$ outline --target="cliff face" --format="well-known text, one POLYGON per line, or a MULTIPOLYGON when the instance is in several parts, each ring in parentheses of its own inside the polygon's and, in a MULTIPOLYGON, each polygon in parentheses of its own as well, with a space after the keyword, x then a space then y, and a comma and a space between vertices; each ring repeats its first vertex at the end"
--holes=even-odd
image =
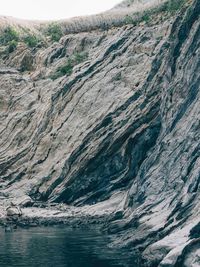
MULTIPOLYGON (((166 57, 161 59, 162 62, 152 80, 146 79, 147 102, 152 101, 148 94, 152 94, 157 99, 156 104, 158 111, 154 117, 157 122, 159 133, 156 140, 156 144, 149 150, 148 155, 142 163, 132 184, 131 188, 128 192, 126 200, 126 211, 127 219, 112 224, 110 231, 122 231, 124 234, 122 239, 125 243, 137 246, 145 249, 143 253, 146 260, 151 262, 153 266, 195 266, 199 266, 199 221, 200 208, 199 203, 199 184, 200 180, 199 171, 200 166, 199 155, 200 126, 199 121, 200 110, 199 107, 200 85, 199 66, 199 54, 200 28, 199 26, 200 2, 196 1, 192 8, 186 13, 184 17, 178 17, 174 23, 169 37, 164 47, 165 49, 166 57)), ((163 50, 160 56, 163 56, 163 50)))
POLYGON ((0 81, 0 184, 2 197, 15 198, 28 195, 35 201, 63 202, 67 204, 83 206, 108 201, 113 195, 121 193, 125 196, 118 208, 121 214, 108 225, 108 232, 115 234, 113 244, 120 245, 133 246, 141 251, 145 260, 140 266, 199 266, 199 217, 200 213, 199 198, 200 167, 199 156, 200 124, 199 119, 200 111, 199 82, 200 1, 195 1, 190 6, 177 15, 163 17, 163 13, 154 15, 152 20, 140 21, 136 26, 129 25, 102 30, 65 35, 60 41, 49 46, 30 49, 21 44, 16 50, 7 56, 1 56, 0 81))
POLYGON ((1 156, 1 167, 2 187, 11 195, 23 191, 37 199, 57 201, 63 201, 67 203, 89 203, 102 200, 109 197, 112 191, 126 189, 136 175, 149 150, 154 146, 160 130, 158 96, 154 94, 152 99, 146 89, 146 81, 148 76, 151 81, 158 70, 151 67, 158 68, 161 63, 157 58, 157 54, 161 54, 160 50, 169 35, 171 17, 163 23, 159 18, 149 25, 129 26, 108 29, 108 31, 96 31, 89 33, 70 34, 63 37, 59 43, 54 43, 49 47, 29 49, 22 44, 15 51, 3 58, 1 72, 1 156), (61 73, 66 69, 66 75, 61 73))

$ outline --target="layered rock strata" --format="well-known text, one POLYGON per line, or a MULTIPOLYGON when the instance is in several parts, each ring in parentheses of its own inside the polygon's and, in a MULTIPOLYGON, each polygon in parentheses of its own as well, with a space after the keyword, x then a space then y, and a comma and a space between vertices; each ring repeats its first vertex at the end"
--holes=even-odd
MULTIPOLYGON (((1 58, 0 79, 0 195, 2 204, 22 198, 31 198, 31 202, 63 203, 92 217, 96 211, 99 216, 116 214, 106 222, 108 232, 113 234, 113 245, 132 247, 138 250, 142 256, 141 266, 199 266, 200 211, 199 202, 199 178, 200 102, 199 52, 200 30, 200 1, 194 1, 175 15, 169 16, 164 13, 154 14, 151 21, 142 21, 135 25, 128 25, 101 30, 68 34, 59 41, 47 47, 27 48, 22 45, 8 56, 1 58), (65 75, 57 75, 64 65, 67 70, 65 75), (32 65, 30 69, 23 69, 24 63, 32 65)), ((23 209, 26 214, 33 214, 31 210, 23 209)), ((56 215, 50 212, 45 217, 56 215)), ((37 213, 36 208, 32 210, 37 213)))

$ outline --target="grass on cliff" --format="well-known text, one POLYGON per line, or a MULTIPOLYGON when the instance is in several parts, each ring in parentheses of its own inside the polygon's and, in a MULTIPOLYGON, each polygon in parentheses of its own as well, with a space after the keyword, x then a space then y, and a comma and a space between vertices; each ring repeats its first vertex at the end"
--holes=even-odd
POLYGON ((41 39, 37 36, 33 34, 25 32, 21 32, 19 33, 14 27, 10 26, 9 26, 5 28, 0 35, 0 45, 6 46, 5 53, 8 54, 9 54, 15 51, 17 47, 20 42, 25 44, 30 48, 34 48, 38 46, 41 42, 41 39))
POLYGON ((18 42, 19 40, 19 34, 13 27, 9 26, 5 28, 0 36, 0 42, 2 45, 6 45, 10 43, 11 41, 15 41, 18 42))
POLYGON ((167 12, 173 15, 178 11, 186 4, 187 0, 170 0, 168 1, 162 5, 161 10, 162 11, 167 12))
POLYGON ((60 23, 52 23, 49 25, 45 26, 44 33, 45 31, 45 36, 49 37, 51 41, 59 41, 61 37, 65 34, 85 32, 96 30, 101 30, 106 31, 111 28, 116 27, 120 27, 124 25, 132 25, 136 26, 143 22, 147 24, 152 24, 159 14, 162 20, 166 19, 173 15, 177 12, 183 7, 185 3, 189 2, 191 0, 169 0, 165 3, 161 3, 157 0, 157 4, 151 6, 147 9, 145 9, 145 5, 143 6, 135 4, 135 9, 127 8, 122 9, 117 11, 115 10, 108 12, 90 16, 84 17, 74 18, 65 22, 60 23))
POLYGON ((16 50, 18 43, 16 40, 12 40, 11 42, 10 40, 7 50, 7 52, 10 53, 14 52, 16 50))
POLYGON ((82 52, 80 53, 76 53, 72 55, 72 57, 67 60, 66 64, 63 64, 65 65, 59 67, 53 75, 51 75, 51 79, 54 80, 63 76, 66 75, 68 76, 72 74, 74 66, 75 66, 85 61, 88 57, 88 53, 86 52, 82 52))
MULTIPOLYGON (((59 23, 53 22, 43 28, 43 36, 37 35, 25 30, 19 33, 13 26, 8 26, 1 32, 0 37, 0 45, 6 46, 4 54, 8 55, 16 50, 19 42, 26 44, 30 48, 34 48, 43 45, 46 41, 50 40, 52 42, 58 42, 63 35, 68 33, 74 33, 86 31, 97 30, 101 30, 105 31, 113 27, 120 27, 124 25, 131 25, 136 26, 143 23, 148 25, 154 23, 155 19, 160 16, 160 20, 166 19, 176 14, 186 3, 190 3, 190 0, 169 0, 163 4, 158 5, 149 9, 131 13, 129 9, 122 12, 116 13, 111 13, 113 12, 91 16, 84 18, 76 18, 71 20, 66 23, 59 23)), ((78 62, 83 60, 79 54, 80 59, 74 59, 74 57, 66 63, 66 64, 63 68, 59 68, 56 75, 60 76, 64 74, 70 74, 73 68, 78 62)))
MULTIPOLYGON (((122 12, 117 13, 113 13, 99 14, 94 16, 90 16, 86 18, 76 18, 71 20, 66 23, 60 23, 54 22, 47 25, 43 30, 44 39, 46 38, 53 42, 58 42, 62 36, 66 33, 74 33, 99 29, 106 30, 113 27, 118 27, 129 24, 136 26, 142 22, 147 23, 145 24, 151 23, 156 16, 162 13, 166 17, 173 15, 183 7, 185 3, 189 2, 191 0, 169 0, 163 4, 158 5, 149 9, 131 13, 129 9, 122 12)), ((11 26, 7 26, 0 35, 0 44, 2 45, 9 46, 8 51, 12 52, 16 49, 18 42, 24 42, 28 47, 33 48, 37 46, 41 42, 40 38, 36 35, 29 32, 19 33, 15 28, 11 26)))
POLYGON ((174 15, 180 10, 182 9, 185 4, 186 4, 187 0, 168 0, 168 1, 161 5, 155 8, 149 9, 144 11, 140 13, 135 13, 132 15, 126 15, 124 22, 126 24, 131 24, 135 26, 143 22, 147 24, 154 20, 155 19, 153 18, 162 13, 164 13, 166 18, 167 18, 174 15))
POLYGON ((39 46, 37 45, 41 43, 41 39, 35 35, 31 34, 28 34, 23 37, 23 41, 28 47, 33 48, 39 46))
POLYGON ((5 28, 0 36, 0 44, 6 46, 7 46, 6 52, 11 53, 16 49, 20 38, 19 35, 19 34, 14 28, 9 26, 5 28))
POLYGON ((57 42, 58 42, 63 35, 62 29, 60 25, 57 23, 51 23, 51 25, 50 23, 45 31, 45 35, 49 37, 52 40, 50 41, 57 42))

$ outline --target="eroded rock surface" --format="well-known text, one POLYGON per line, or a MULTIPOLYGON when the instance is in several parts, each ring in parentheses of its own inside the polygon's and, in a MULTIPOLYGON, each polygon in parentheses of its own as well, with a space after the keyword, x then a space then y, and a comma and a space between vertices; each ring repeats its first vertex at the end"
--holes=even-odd
MULTIPOLYGON (((159 14, 154 21, 142 22, 138 26, 129 25, 103 30, 66 35, 60 41, 49 46, 25 50, 31 60, 31 68, 21 69, 19 65, 19 53, 25 54, 24 49, 15 51, 7 58, 1 59, 0 78, 0 192, 1 202, 9 200, 24 199, 28 198, 32 201, 64 203, 73 206, 81 206, 81 214, 95 214, 95 209, 103 214, 115 214, 107 224, 107 231, 113 234, 113 245, 133 247, 139 250, 143 258, 140 266, 199 266, 200 210, 199 202, 200 162, 199 156, 200 124, 200 66, 199 62, 200 50, 200 19, 200 1, 195 1, 175 16, 163 17, 159 14), (54 75, 65 65, 66 75, 54 75), (115 195, 119 196, 113 205, 112 199, 115 195)), ((55 211, 45 214, 51 217, 55 211)), ((35 207, 31 212, 32 216, 36 211, 35 207)), ((26 209, 28 215, 30 210, 26 209)))

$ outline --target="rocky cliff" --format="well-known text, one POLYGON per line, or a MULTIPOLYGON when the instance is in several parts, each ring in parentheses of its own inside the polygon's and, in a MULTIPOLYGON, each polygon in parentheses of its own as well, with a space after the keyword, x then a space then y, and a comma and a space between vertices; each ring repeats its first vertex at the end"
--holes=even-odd
MULTIPOLYGON (((99 209, 106 213, 110 208, 115 213, 107 224, 107 231, 113 235, 113 245, 133 247, 143 256, 140 266, 200 266, 200 208, 199 203, 200 163, 199 158, 200 118, 200 66, 199 62, 200 50, 200 1, 178 1, 179 5, 171 1, 153 1, 153 8, 146 9, 146 1, 140 1, 142 12, 133 11, 133 6, 138 4, 137 1, 124 2, 113 10, 120 13, 120 8, 128 9, 130 4, 131 11, 125 15, 125 19, 116 26, 116 16, 105 25, 98 21, 100 27, 90 27, 87 21, 80 32, 69 27, 69 23, 61 22, 64 36, 57 42, 51 42, 42 37, 42 44, 32 47, 20 42, 8 54, 5 43, 1 49, 0 84, 0 184, 1 203, 29 196, 32 202, 61 203, 72 206, 76 209, 91 209, 93 214, 99 209)), ((42 25, 30 26, 26 24, 25 28, 30 27, 32 32, 40 34, 38 30, 47 26, 42 25)))

